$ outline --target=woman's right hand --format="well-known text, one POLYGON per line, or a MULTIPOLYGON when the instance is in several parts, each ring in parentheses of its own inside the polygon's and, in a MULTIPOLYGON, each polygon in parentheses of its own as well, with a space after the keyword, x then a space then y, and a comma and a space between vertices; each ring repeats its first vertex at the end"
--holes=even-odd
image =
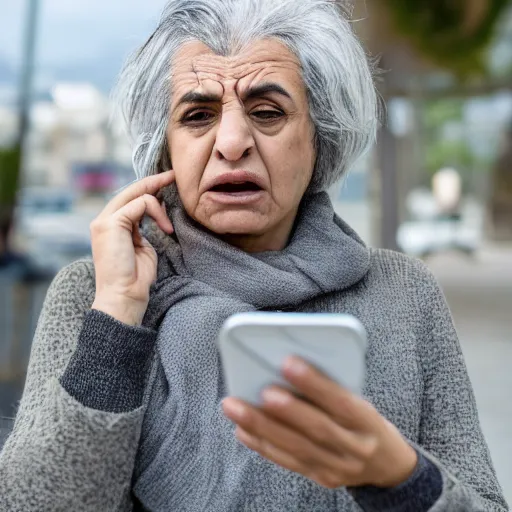
POLYGON ((96 276, 96 294, 92 308, 103 312, 128 325, 141 326, 149 301, 149 292, 151 284, 156 280, 157 256, 155 249, 139 233, 139 224, 145 213, 153 218, 163 231, 172 234, 173 226, 164 209, 155 196, 158 191, 174 181, 174 171, 169 171, 142 179, 131 185, 112 199, 90 226, 92 250, 96 276))

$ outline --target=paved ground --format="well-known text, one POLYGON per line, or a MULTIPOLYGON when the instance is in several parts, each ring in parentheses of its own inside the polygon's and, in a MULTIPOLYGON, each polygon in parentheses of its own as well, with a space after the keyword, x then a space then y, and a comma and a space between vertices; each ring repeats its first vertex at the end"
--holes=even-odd
POLYGON ((454 254, 444 254, 433 257, 427 262, 441 282, 453 314, 474 388, 479 410, 481 423, 489 445, 495 466, 509 504, 512 505, 512 247, 497 250, 490 248, 482 251, 474 260, 454 254))

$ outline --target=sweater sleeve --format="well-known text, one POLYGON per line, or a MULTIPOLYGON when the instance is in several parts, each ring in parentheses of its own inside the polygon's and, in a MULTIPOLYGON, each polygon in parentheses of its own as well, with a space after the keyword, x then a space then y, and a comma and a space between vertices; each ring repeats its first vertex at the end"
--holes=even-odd
POLYGON ((428 512, 441 495, 443 485, 441 473, 437 466, 424 456, 421 452, 417 451, 418 461, 415 471, 407 481, 393 488, 380 488, 372 486, 357 487, 348 489, 358 504, 365 512, 428 512))
MULTIPOLYGON (((84 512, 102 510, 127 512, 132 509, 130 497, 131 479, 143 416, 142 407, 116 412, 103 411, 86 406, 79 399, 84 397, 77 390, 80 386, 65 389, 59 381, 73 356, 84 324, 84 319, 94 299, 94 279, 92 262, 83 260, 74 263, 62 270, 55 278, 47 294, 33 342, 25 388, 13 429, 0 454, 0 491, 1 509, 13 512, 39 512, 45 510, 60 512, 79 510, 84 512)), ((105 386, 115 387, 116 381, 110 374, 105 386)), ((93 381, 83 381, 81 390, 85 390, 93 381)), ((68 374, 79 375, 79 370, 68 374)))
POLYGON ((422 263, 418 263, 419 271, 415 279, 416 294, 420 321, 418 354, 423 373, 423 398, 420 431, 418 443, 412 445, 440 469, 444 490, 429 512, 505 512, 509 510, 497 479, 488 448, 481 429, 475 398, 456 331, 444 296, 435 278, 422 263))
POLYGON ((142 327, 134 327, 123 324, 107 314, 94 310, 86 312, 85 320, 78 341, 77 347, 60 380, 62 386, 74 398, 87 407, 102 411, 119 413, 128 412, 142 406, 146 378, 149 373, 152 354, 157 335, 156 331, 142 327))

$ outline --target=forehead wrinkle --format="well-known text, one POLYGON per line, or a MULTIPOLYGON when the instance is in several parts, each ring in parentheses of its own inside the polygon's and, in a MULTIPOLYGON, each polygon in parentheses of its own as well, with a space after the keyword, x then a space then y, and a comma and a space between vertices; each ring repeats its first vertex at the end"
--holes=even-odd
POLYGON ((226 67, 220 65, 216 66, 215 64, 209 63, 207 65, 201 66, 201 69, 197 71, 199 74, 208 76, 213 78, 219 81, 232 79, 236 80, 241 78, 250 72, 249 65, 244 65, 242 69, 239 69, 239 67, 229 67, 227 70, 226 67))
POLYGON ((219 85, 221 88, 220 97, 223 97, 225 93, 225 86, 222 80, 218 80, 218 79, 207 76, 202 76, 201 72, 195 72, 196 78, 197 76, 198 88, 202 91, 206 91, 213 87, 208 87, 207 81, 211 81, 215 82, 215 86, 219 85))
MULTIPOLYGON (((294 76, 287 75, 287 81, 296 84, 301 81, 301 65, 297 57, 281 44, 279 49, 258 46, 255 50, 250 48, 234 56, 219 56, 206 47, 187 58, 187 48, 184 49, 184 54, 180 55, 175 62, 174 84, 181 91, 186 88, 183 94, 190 92, 211 92, 213 84, 207 84, 211 81, 215 83, 215 89, 221 88, 222 98, 222 105, 232 100, 226 96, 231 88, 240 101, 242 101, 243 93, 261 81, 268 81, 269 76, 283 71, 292 72, 294 76), (231 82, 235 82, 233 87, 231 82)), ((270 80, 280 84, 282 76, 277 79, 270 80)), ((284 88, 289 91, 289 87, 284 88)), ((216 89, 216 94, 220 92, 216 89)))
POLYGON ((198 66, 197 62, 194 65, 194 70, 200 77, 204 76, 215 79, 220 81, 225 80, 239 80, 244 78, 251 74, 259 74, 266 71, 271 72, 275 72, 279 70, 299 72, 297 64, 290 62, 285 62, 278 60, 271 60, 266 59, 249 63, 238 66, 234 66, 227 69, 222 66, 217 66, 213 63, 209 63, 204 66, 198 66))
POLYGON ((205 44, 199 41, 190 41, 184 44, 175 56, 175 60, 174 64, 178 66, 184 62, 192 60, 199 63, 204 63, 208 66, 214 62, 223 62, 224 67, 234 68, 243 64, 249 64, 278 61, 291 63, 300 66, 300 62, 296 55, 283 43, 275 39, 270 38, 255 41, 247 46, 235 55, 224 56, 217 54, 209 47, 205 44))
MULTIPOLYGON (((190 71, 185 78, 174 80, 172 84, 172 99, 173 109, 177 108, 183 105, 182 99, 189 93, 197 93, 207 95, 215 96, 221 99, 225 93, 225 88, 222 82, 205 77, 201 78, 198 73, 190 71), (217 90, 212 91, 212 85, 206 82, 214 82, 215 88, 216 89, 218 85, 221 89, 220 94, 217 90)), ((219 100, 211 100, 215 102, 219 100)))
POLYGON ((254 51, 246 51, 234 56, 220 56, 209 52, 196 55, 193 59, 194 68, 199 70, 204 73, 213 74, 217 75, 221 78, 232 78, 236 79, 241 78, 263 66, 268 67, 275 67, 297 71, 299 71, 301 67, 299 60, 287 48, 283 48, 282 51, 272 50, 265 48, 259 48, 254 51))

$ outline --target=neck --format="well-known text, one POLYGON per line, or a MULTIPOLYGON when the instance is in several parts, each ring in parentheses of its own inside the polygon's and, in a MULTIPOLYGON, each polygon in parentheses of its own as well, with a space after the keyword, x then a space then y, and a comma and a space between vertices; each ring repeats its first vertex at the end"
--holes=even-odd
POLYGON ((285 219, 279 224, 273 228, 263 233, 255 234, 225 234, 218 236, 227 243, 238 248, 247 253, 257 253, 269 251, 281 251, 288 245, 293 229, 297 211, 294 211, 292 215, 285 219))

